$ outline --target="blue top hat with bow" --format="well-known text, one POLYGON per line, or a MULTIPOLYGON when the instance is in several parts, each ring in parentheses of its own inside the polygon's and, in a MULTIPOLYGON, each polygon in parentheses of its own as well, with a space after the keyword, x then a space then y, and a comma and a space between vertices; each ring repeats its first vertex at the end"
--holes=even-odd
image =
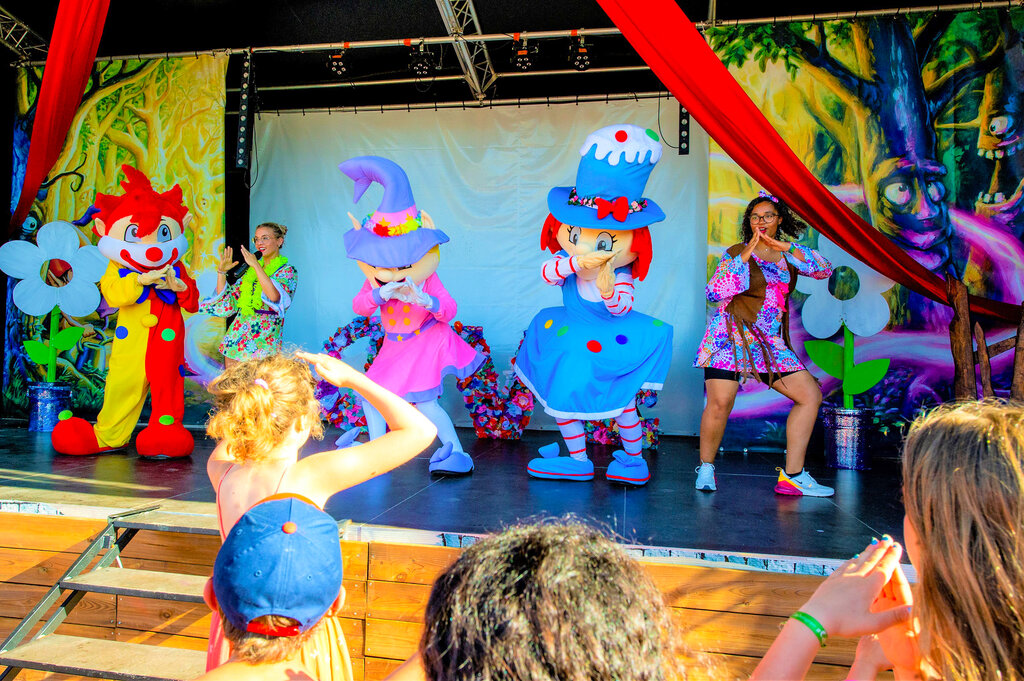
POLYGON ((589 134, 580 150, 582 158, 578 168, 575 187, 555 187, 548 193, 548 207, 551 214, 561 223, 586 228, 603 228, 617 230, 634 230, 666 219, 663 210, 653 201, 642 196, 649 177, 662 153, 662 147, 658 136, 654 131, 629 124, 619 124, 603 128, 589 134))

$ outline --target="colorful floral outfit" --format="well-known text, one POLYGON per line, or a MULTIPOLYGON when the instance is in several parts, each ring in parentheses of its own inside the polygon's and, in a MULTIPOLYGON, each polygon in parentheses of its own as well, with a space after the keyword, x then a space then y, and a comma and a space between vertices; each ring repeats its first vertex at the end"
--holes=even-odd
POLYGON ((766 284, 763 304, 753 325, 753 332, 736 321, 726 308, 733 297, 750 289, 750 266, 738 256, 724 255, 706 287, 707 301, 721 304, 707 328, 694 363, 695 367, 713 368, 740 372, 777 373, 801 371, 804 367, 785 339, 786 333, 783 324, 792 283, 791 272, 817 279, 827 279, 832 273, 832 265, 816 251, 794 243, 793 250, 803 255, 804 261, 787 252, 777 264, 760 259, 755 253, 751 255, 762 272, 766 284), (747 353, 743 351, 744 345, 754 351, 747 353))
POLYGON ((297 271, 295 267, 287 263, 268 274, 280 296, 278 303, 271 302, 265 295, 260 295, 260 307, 249 313, 239 309, 239 302, 242 296, 243 280, 239 280, 211 298, 202 301, 199 308, 201 312, 220 317, 236 316, 231 326, 225 334, 219 348, 225 357, 240 361, 270 356, 281 351, 285 313, 290 306, 297 286, 297 271))

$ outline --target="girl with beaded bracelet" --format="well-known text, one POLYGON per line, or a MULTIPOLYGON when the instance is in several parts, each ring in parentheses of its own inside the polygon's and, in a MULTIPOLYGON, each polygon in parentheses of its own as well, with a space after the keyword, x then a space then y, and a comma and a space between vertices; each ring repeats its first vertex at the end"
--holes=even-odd
POLYGON ((288 227, 272 222, 265 222, 257 227, 253 240, 260 257, 242 246, 241 255, 248 268, 239 280, 232 285, 227 284, 226 273, 238 264, 233 259, 233 248, 226 247, 217 266, 218 276, 215 296, 200 302, 200 311, 219 317, 237 316, 218 347, 225 358, 226 368, 242 360, 261 358, 280 352, 285 313, 290 305, 297 286, 297 269, 280 253, 288 227))

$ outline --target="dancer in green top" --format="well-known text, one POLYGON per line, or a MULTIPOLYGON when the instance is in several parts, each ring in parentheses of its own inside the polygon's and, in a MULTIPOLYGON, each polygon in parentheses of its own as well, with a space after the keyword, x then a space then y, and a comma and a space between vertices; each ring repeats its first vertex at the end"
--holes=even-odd
POLYGON ((220 317, 236 316, 219 347, 225 358, 225 366, 251 358, 261 358, 280 352, 285 313, 291 303, 297 284, 297 269, 280 253, 288 227, 272 222, 264 222, 257 227, 253 241, 262 258, 243 247, 239 250, 249 269, 233 285, 227 285, 226 273, 236 265, 231 247, 225 248, 218 265, 218 277, 215 296, 200 302, 200 311, 220 317))

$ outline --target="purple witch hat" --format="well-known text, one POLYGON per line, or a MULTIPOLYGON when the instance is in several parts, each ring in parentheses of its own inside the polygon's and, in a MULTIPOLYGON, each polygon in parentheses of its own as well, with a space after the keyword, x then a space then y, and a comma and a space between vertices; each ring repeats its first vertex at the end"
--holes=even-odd
POLYGON ((338 165, 341 171, 355 181, 354 201, 358 202, 368 188, 376 181, 384 188, 384 195, 378 208, 363 221, 360 228, 353 228, 344 234, 343 238, 348 257, 375 267, 406 267, 418 261, 431 249, 450 240, 441 230, 423 226, 423 219, 416 207, 407 175, 396 162, 377 156, 360 156, 348 160, 338 165))

